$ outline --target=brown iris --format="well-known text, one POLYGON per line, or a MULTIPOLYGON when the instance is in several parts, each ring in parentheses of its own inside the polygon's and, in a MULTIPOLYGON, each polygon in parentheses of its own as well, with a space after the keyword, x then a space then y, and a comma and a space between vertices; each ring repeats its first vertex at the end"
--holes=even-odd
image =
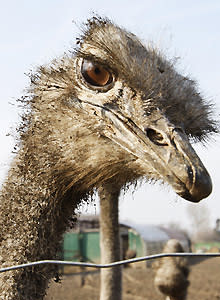
POLYGON ((81 71, 84 78, 88 83, 94 86, 100 87, 104 87, 111 83, 113 80, 112 74, 104 67, 101 65, 97 63, 91 62, 93 61, 84 60, 82 64, 82 66, 81 71))

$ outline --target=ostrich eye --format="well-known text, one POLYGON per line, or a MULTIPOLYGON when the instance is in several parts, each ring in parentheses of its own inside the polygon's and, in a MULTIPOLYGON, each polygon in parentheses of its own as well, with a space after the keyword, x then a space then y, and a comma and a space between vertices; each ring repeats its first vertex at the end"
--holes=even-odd
POLYGON ((84 60, 82 64, 81 71, 82 74, 87 83, 88 83, 94 86, 100 87, 104 87, 113 82, 113 77, 111 73, 104 67, 101 65, 97 63, 93 63, 92 61, 84 60))

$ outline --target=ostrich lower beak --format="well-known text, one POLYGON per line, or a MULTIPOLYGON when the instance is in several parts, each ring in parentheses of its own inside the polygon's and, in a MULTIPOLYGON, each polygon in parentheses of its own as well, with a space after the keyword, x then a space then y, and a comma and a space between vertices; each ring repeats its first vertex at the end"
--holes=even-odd
POLYGON ((142 161, 143 166, 146 166, 146 173, 151 169, 162 179, 171 185, 176 193, 185 199, 194 202, 198 202, 209 195, 212 190, 212 183, 209 174, 191 145, 185 133, 180 128, 176 128, 158 111, 151 116, 146 117, 145 129, 141 129, 128 117, 123 115, 120 111, 87 101, 80 101, 79 107, 91 114, 98 116, 106 125, 106 130, 103 128, 103 134, 131 154, 142 161))

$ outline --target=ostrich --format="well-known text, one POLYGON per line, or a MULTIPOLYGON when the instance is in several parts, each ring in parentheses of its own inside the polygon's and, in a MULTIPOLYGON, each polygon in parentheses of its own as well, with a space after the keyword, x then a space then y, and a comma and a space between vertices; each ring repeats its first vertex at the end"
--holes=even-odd
MULTIPOLYGON (((197 91, 195 82, 177 72, 173 63, 169 61, 156 49, 149 47, 145 48, 139 39, 131 33, 117 26, 107 18, 93 17, 88 21, 76 48, 71 53, 53 61, 49 66, 43 66, 30 76, 31 82, 28 95, 21 99, 24 106, 24 113, 19 130, 19 149, 2 188, 0 198, 1 221, 0 246, 0 261, 2 267, 38 260, 52 259, 56 257, 63 234, 68 225, 68 219, 83 201, 88 201, 93 191, 97 188, 106 203, 117 201, 120 190, 128 184, 134 183, 140 178, 163 181, 169 184, 178 195, 190 201, 197 202, 209 195, 212 188, 210 176, 190 144, 191 140, 203 141, 212 133, 217 131, 215 122, 212 118, 211 107, 200 95, 197 91)), ((36 300, 43 299, 49 281, 57 270, 52 266, 38 266, 0 274, 0 291, 1 299, 22 300, 36 300)))
MULTIPOLYGON (((167 296, 166 300, 185 300, 186 298, 189 282, 187 278, 189 274, 189 270, 188 266, 187 259, 183 257, 168 257, 166 258, 162 258, 160 262, 155 263, 157 269, 154 281, 155 285, 160 292, 167 296)), ((180 243, 174 239, 170 239, 166 244, 163 250, 164 253, 173 253, 177 252, 179 253, 184 251, 180 243)))

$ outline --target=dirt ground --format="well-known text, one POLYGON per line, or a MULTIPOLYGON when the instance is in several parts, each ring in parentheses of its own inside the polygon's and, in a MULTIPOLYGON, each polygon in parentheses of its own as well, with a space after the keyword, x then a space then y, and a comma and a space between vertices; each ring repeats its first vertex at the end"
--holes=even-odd
MULTIPOLYGON (((61 283, 51 282, 48 292, 45 300, 56 300, 60 299, 69 300, 99 300, 99 271, 89 271, 84 278, 80 275, 64 275, 61 283)), ((207 260, 206 260, 192 266, 189 278, 190 284, 188 291, 188 300, 220 300, 220 258, 212 258, 207 260)), ((138 268, 133 268, 124 268, 123 273, 123 300, 162 300, 166 299, 158 293, 153 285, 154 273, 151 268, 144 269, 138 268)))

